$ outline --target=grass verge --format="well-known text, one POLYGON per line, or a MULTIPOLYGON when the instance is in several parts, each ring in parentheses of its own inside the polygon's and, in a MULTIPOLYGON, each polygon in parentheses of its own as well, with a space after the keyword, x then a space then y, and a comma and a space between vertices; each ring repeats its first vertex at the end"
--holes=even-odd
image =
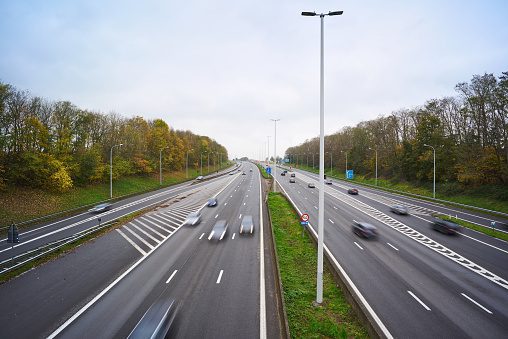
POLYGON ((265 168, 264 168, 259 164, 257 164, 258 167, 260 171, 262 176, 263 176, 263 178, 267 179, 271 179, 271 176, 266 172, 265 168))
POLYGON ((275 238, 284 298, 291 337, 318 338, 368 338, 368 333, 346 300, 341 290, 337 285, 329 268, 325 266, 323 280, 323 304, 318 307, 313 306, 316 290, 317 253, 314 244, 307 233, 303 236, 297 213, 282 194, 270 192, 268 199, 268 207, 270 211, 275 238))
POLYGON ((508 234, 503 232, 497 231, 493 228, 488 228, 474 224, 458 219, 445 215, 435 215, 438 217, 444 220, 448 220, 456 223, 460 225, 479 232, 487 235, 493 237, 506 241, 508 241, 508 234))

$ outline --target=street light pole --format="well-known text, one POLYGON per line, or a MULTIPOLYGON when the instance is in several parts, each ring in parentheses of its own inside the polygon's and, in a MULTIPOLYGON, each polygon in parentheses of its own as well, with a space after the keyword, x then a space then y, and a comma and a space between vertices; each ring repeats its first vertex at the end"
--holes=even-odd
POLYGON ((436 160, 435 149, 434 147, 430 145, 424 144, 425 147, 429 147, 433 149, 433 197, 435 200, 436 184, 436 160))
POLYGON ((267 161, 266 161, 268 165, 269 161, 269 151, 270 153, 269 148, 269 144, 270 136, 267 136, 267 161))
POLYGON ((160 185, 162 185, 162 152, 165 148, 166 149, 170 147, 165 147, 161 149, 160 150, 160 185))
POLYGON ((112 146, 110 150, 110 198, 112 198, 113 197, 112 192, 112 168, 113 170, 112 158, 113 148, 115 147, 119 147, 123 145, 122 142, 121 144, 115 145, 112 146))
MULTIPOLYGON (((200 157, 200 176, 202 176, 202 164, 203 162, 202 158, 203 152, 201 152, 200 157)), ((206 151, 203 153, 207 153, 206 151)))
MULTIPOLYGON (((326 14, 323 13, 319 14, 321 27, 321 40, 320 63, 320 148, 319 171, 319 198, 318 221, 318 254, 317 277, 317 284, 316 303, 321 304, 323 300, 323 258, 324 236, 324 17, 327 16, 342 15, 343 11, 337 11, 326 14)), ((302 15, 307 16, 316 16, 316 12, 302 12, 302 15)))
MULTIPOLYGON (((375 168, 375 184, 377 187, 378 179, 378 150, 376 145, 375 152, 375 159, 376 163, 375 168)), ((374 150, 373 149, 369 147, 370 150, 374 150)))
POLYGON ((280 119, 271 119, 269 120, 274 121, 274 127, 275 131, 274 138, 274 163, 273 176, 274 180, 273 181, 273 192, 276 192, 276 167, 277 163, 276 156, 277 158, 276 149, 276 143, 277 137, 276 139, 277 134, 277 130, 276 125, 277 127, 277 121, 280 121, 280 119))
POLYGON ((189 152, 193 151, 193 149, 191 149, 187 151, 186 164, 186 178, 188 178, 188 168, 189 156, 189 152))

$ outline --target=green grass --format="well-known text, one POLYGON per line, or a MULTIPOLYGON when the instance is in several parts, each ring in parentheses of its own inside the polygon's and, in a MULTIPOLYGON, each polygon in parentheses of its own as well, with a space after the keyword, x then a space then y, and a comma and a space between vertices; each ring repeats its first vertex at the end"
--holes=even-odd
POLYGON ((326 265, 324 270, 323 303, 318 307, 312 306, 316 296, 316 279, 317 255, 315 246, 308 234, 303 235, 298 216, 287 200, 279 193, 270 192, 268 200, 268 206, 270 211, 275 238, 286 309, 290 332, 292 338, 367 338, 368 334, 366 329, 362 325, 343 295, 342 291, 336 284, 333 276, 326 265))
POLYGON ((265 168, 262 166, 258 164, 257 165, 260 170, 261 174, 263 177, 263 178, 267 179, 271 179, 272 177, 267 173, 266 172, 265 168))
POLYGON ((442 219, 451 221, 468 228, 482 233, 505 241, 508 241, 508 234, 503 232, 497 231, 495 229, 483 227, 475 224, 469 223, 469 222, 458 219, 445 215, 435 215, 438 217, 442 219))
MULTIPOLYGON (((59 212, 77 208, 109 199, 110 191, 109 182, 100 184, 84 187, 75 187, 64 193, 57 193, 38 189, 23 187, 12 187, 0 192, 0 226, 5 226, 13 223, 17 223, 59 212)), ((199 169, 189 169, 189 179, 187 179, 185 171, 171 172, 163 173, 163 183, 161 187, 159 184, 159 173, 150 176, 138 176, 124 177, 113 181, 113 197, 115 198, 126 195, 144 192, 179 183, 199 176, 199 169)), ((203 169, 203 175, 207 175, 206 166, 203 169)), ((215 172, 212 167, 210 172, 215 172)))
MULTIPOLYGON (((487 209, 501 212, 508 213, 508 188, 501 186, 490 186, 486 185, 476 188, 468 188, 456 183, 452 184, 444 184, 436 183, 436 198, 448 201, 487 209)), ((407 193, 416 194, 431 198, 433 194, 433 187, 431 183, 424 186, 418 186, 414 184, 406 182, 396 182, 381 178, 378 178, 378 187, 381 189, 389 189, 407 193)), ((366 184, 375 185, 375 178, 367 177, 355 174, 355 178, 349 181, 361 184, 366 184)), ((331 176, 330 172, 330 168, 325 168, 325 175, 338 179, 345 179, 345 175, 343 171, 338 172, 335 168, 331 176)), ((312 166, 300 165, 296 168, 319 174, 318 168, 312 168, 312 166)))

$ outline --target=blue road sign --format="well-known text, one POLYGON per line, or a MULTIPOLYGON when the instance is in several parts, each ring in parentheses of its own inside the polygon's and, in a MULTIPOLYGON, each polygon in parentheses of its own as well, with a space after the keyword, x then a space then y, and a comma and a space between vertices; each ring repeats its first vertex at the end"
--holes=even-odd
POLYGON ((354 175, 353 170, 347 170, 346 173, 346 178, 349 179, 353 179, 354 175))
POLYGON ((308 225, 308 221, 302 221, 300 222, 302 226, 307 226, 308 225))
POLYGON ((267 166, 266 168, 266 172, 269 174, 271 174, 271 167, 267 166))

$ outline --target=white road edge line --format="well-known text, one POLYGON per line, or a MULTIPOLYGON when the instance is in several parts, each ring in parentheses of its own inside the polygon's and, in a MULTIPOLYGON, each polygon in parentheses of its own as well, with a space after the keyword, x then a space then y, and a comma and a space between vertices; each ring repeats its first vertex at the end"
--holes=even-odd
POLYGON ((166 282, 166 284, 168 284, 178 271, 179 270, 174 270, 174 271, 171 275, 166 282))
POLYGON ((264 251, 263 218, 262 197, 261 174, 258 170, 259 180, 259 195, 260 227, 260 289, 260 336, 259 334, 260 339, 267 339, 266 313, 266 306, 265 283, 265 274, 264 251))
POLYGON ((330 219, 328 219, 333 225, 334 223, 334 221, 330 219))
POLYGON ((216 284, 219 284, 221 280, 221 278, 223 274, 223 270, 221 270, 219 274, 218 278, 216 282, 216 284))
POLYGON ((356 242, 354 242, 355 245, 362 250, 364 249, 356 242))
POLYGON ((121 236, 122 236, 136 249, 137 249, 144 257, 147 253, 143 250, 127 236, 119 229, 116 229, 121 236))
POLYGON ((199 238, 200 241, 202 238, 205 234, 206 233, 202 233, 200 237, 199 238))
POLYGON ((472 302, 485 311, 490 314, 494 314, 492 312, 474 300, 465 294, 463 293, 460 294, 472 302))
MULTIPOLYGON (((389 331, 379 317, 372 308, 358 288, 351 279, 344 269, 333 255, 326 244, 324 244, 324 249, 327 255, 332 261, 335 266, 341 273, 346 281, 360 300, 360 301, 369 313, 387 339, 393 339, 393 337, 389 331)), ((279 185, 282 189, 287 197, 301 216, 302 214, 301 209, 299 209, 283 187, 279 185)), ((310 223, 309 223, 308 227, 317 239, 317 233, 310 223)), ((279 181, 275 178, 276 182, 279 181)))
POLYGON ((400 250, 391 244, 387 242, 388 245, 397 251, 398 251, 400 250))
POLYGON ((432 310, 418 298, 415 294, 408 290, 407 292, 416 300, 428 311, 432 310))

